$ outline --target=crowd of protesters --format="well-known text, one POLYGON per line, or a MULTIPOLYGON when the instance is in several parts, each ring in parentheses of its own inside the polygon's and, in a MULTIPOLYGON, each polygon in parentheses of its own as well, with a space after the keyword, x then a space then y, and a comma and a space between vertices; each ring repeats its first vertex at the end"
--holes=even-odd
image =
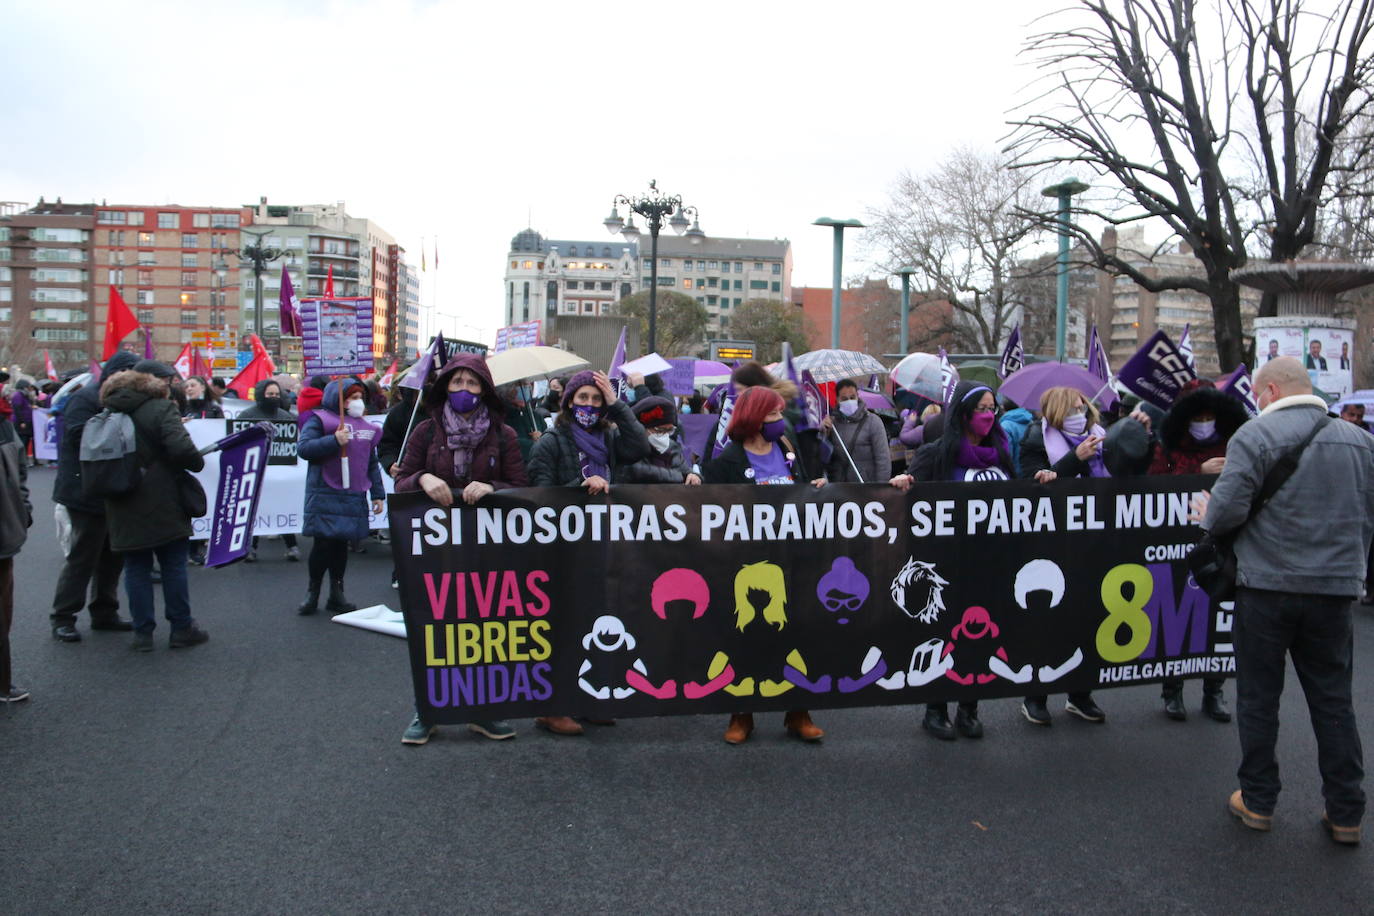
MULTIPOLYGON (((461 352, 442 365, 422 390, 398 385, 387 393, 372 379, 315 377, 295 393, 279 378, 259 381, 242 419, 299 422, 298 456, 307 463, 303 533, 312 539, 300 615, 354 611, 344 592, 348 553, 369 536, 371 518, 382 510, 384 474, 399 492, 422 491, 439 506, 477 502, 497 490, 529 486, 581 488, 597 496, 619 483, 824 486, 828 483, 879 483, 906 490, 926 483, 1027 479, 1049 487, 1058 479, 1219 473, 1214 499, 1197 510, 1205 528, 1240 531, 1241 596, 1236 639, 1240 667, 1239 712, 1245 762, 1230 811, 1254 829, 1267 829, 1278 791, 1272 758, 1285 649, 1291 651, 1313 710, 1332 837, 1349 843, 1363 814, 1362 764, 1350 699, 1350 603, 1371 600, 1368 561, 1374 517, 1374 444, 1359 404, 1346 405, 1320 453, 1322 465, 1354 488, 1349 529, 1336 546, 1283 527, 1306 517, 1299 506, 1247 528, 1250 501, 1278 449, 1326 412, 1294 360, 1269 361, 1255 379, 1264 413, 1252 421, 1242 402, 1203 379, 1190 383, 1167 412, 1142 404, 1105 413, 1075 388, 1050 388, 1035 405, 1006 404, 987 384, 962 381, 945 404, 921 403, 898 416, 871 408, 856 380, 836 381, 831 412, 817 428, 804 422, 797 387, 754 362, 737 366, 732 375, 733 409, 695 449, 683 434, 682 417, 711 410, 711 401, 666 393, 659 378, 632 376, 621 385, 593 370, 549 381, 544 395, 527 383, 496 386, 482 356, 461 352), (1313 555, 1304 570, 1341 568, 1342 576, 1278 575, 1304 551, 1313 555), (365 417, 386 413, 380 428, 365 417)), ((85 609, 91 630, 132 631, 135 651, 153 650, 155 581, 161 581, 170 648, 193 647, 209 640, 192 613, 187 566, 201 557, 192 549, 191 520, 203 512, 182 479, 204 464, 183 423, 225 417, 223 379, 181 378, 173 368, 119 352, 83 384, 3 382, 0 404, 0 700, 16 702, 29 695, 12 680, 8 636, 13 609, 13 566, 32 520, 27 477, 34 450, 34 407, 47 408, 61 418, 53 496, 69 527, 52 603, 52 636, 62 642, 80 642, 79 617, 85 609), (132 418, 143 482, 119 497, 93 498, 82 487, 79 451, 83 428, 103 408, 132 418), (121 575, 131 620, 118 615, 121 575)), ((983 737, 977 702, 960 702, 951 721, 947 704, 928 704, 921 726, 937 740, 983 737)), ((1202 711, 1217 722, 1231 721, 1221 679, 1203 683, 1202 711)), ((1088 692, 1068 694, 1065 712, 1098 725, 1108 717, 1088 692)), ((586 723, 553 709, 534 724, 559 736, 581 735, 586 723)), ((785 714, 784 730, 807 742, 824 735, 803 708, 785 714)), ((1024 697, 1020 712, 1035 727, 1052 724, 1048 695, 1024 697)), ((1163 682, 1164 715, 1187 720, 1182 682, 1163 682)), ((755 728, 752 715, 738 712, 728 720, 724 741, 745 744, 755 728)), ((424 745, 437 730, 416 712, 402 735, 403 744, 424 745)), ((476 721, 468 729, 496 741, 517 734, 508 721, 476 721)), ((286 534, 287 560, 300 560, 296 537, 286 534)), ((1317 489, 1324 471, 1307 469, 1317 489)))

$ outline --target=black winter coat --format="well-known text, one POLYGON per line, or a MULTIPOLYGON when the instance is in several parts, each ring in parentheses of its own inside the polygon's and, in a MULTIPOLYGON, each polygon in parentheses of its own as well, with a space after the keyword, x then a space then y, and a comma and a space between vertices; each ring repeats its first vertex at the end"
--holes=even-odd
POLYGON ((136 428, 138 460, 146 470, 139 486, 130 494, 104 499, 111 549, 115 551, 143 550, 190 537, 192 530, 192 519, 179 500, 176 478, 183 470, 198 471, 204 467, 204 460, 185 429, 174 402, 166 398, 166 383, 144 373, 123 371, 110 376, 101 386, 102 403, 111 410, 129 414, 136 428))
MULTIPOLYGON (((707 484, 723 483, 734 484, 755 484, 753 478, 747 473, 751 467, 746 451, 741 443, 732 441, 725 447, 717 458, 705 462, 702 466, 703 482, 707 484)), ((806 464, 804 456, 792 446, 790 439, 785 436, 778 444, 783 448, 784 452, 793 454, 792 471, 795 483, 806 483, 815 478, 806 464)))
MULTIPOLYGON (((560 422, 534 444, 527 469, 531 486, 581 486, 583 482, 579 452, 571 429, 560 422)), ((650 448, 645 430, 623 400, 618 400, 608 408, 605 418, 616 426, 603 429, 603 436, 607 444, 608 462, 612 482, 625 482, 616 470, 620 466, 635 462, 646 456, 650 448)))

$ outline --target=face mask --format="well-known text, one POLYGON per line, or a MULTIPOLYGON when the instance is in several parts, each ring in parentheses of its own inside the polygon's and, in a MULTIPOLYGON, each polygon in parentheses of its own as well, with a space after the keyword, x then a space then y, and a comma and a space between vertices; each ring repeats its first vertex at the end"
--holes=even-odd
POLYGON ((1067 417, 1063 423, 1063 430, 1068 434, 1077 436, 1083 434, 1087 427, 1087 418, 1085 413, 1074 413, 1067 417))
POLYGON ((858 400, 846 400, 839 402, 838 407, 839 411, 844 415, 848 417, 854 416, 860 406, 858 400))
POLYGON ((691 414, 692 412, 690 405, 683 405, 680 409, 679 413, 686 414, 691 414))
POLYGON ((627 404, 632 403, 636 400, 637 394, 633 388, 627 388, 624 393, 623 398, 627 404))
POLYGON ((1191 436, 1197 441, 1201 442, 1211 439, 1215 434, 1216 423, 1214 421, 1195 421, 1189 423, 1189 431, 1191 436))
POLYGON ((584 428, 590 428, 594 426, 601 420, 603 413, 603 408, 599 407, 584 405, 574 405, 572 409, 574 421, 584 428))
POLYGON ((346 405, 346 411, 349 417, 360 418, 364 416, 366 410, 366 406, 362 399, 360 398, 348 401, 346 405))
POLYGON ((986 437, 990 432, 996 420, 995 414, 990 412, 979 412, 974 414, 969 421, 969 428, 981 439, 986 437))
POLYGON ((766 441, 775 442, 781 440, 785 433, 785 420, 781 419, 763 423, 760 431, 762 436, 766 441))
POLYGON ((281 399, 278 397, 262 397, 259 402, 262 409, 267 412, 274 413, 281 408, 281 399))
POLYGON ((205 405, 205 398, 192 398, 188 400, 189 406, 195 409, 200 409, 205 405))
POLYGON ((672 437, 672 433, 656 433, 652 434, 648 434, 648 439, 652 447, 659 453, 663 453, 667 451, 671 445, 672 437))
POLYGON ((448 405, 458 413, 465 414, 474 409, 480 401, 480 396, 468 390, 455 391, 448 392, 448 405))

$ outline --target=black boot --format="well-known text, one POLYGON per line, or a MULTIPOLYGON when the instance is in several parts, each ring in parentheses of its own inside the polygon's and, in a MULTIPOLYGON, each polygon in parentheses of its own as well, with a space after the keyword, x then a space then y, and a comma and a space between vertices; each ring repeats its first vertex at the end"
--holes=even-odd
POLYGON ((1226 703, 1221 683, 1214 683, 1204 681, 1203 708, 1206 715, 1216 721, 1225 723, 1230 722, 1232 717, 1226 703))
POLYGON ((1186 721, 1187 715, 1182 696, 1182 687, 1166 686, 1162 694, 1165 715, 1169 718, 1176 721, 1186 721))
POLYGON ((305 599, 297 608, 298 615, 307 616, 317 613, 319 600, 321 589, 321 583, 318 581, 312 581, 309 585, 307 594, 305 599))
POLYGON ((337 579, 331 579, 329 596, 326 606, 326 610, 332 613, 343 613, 357 610, 357 606, 347 601, 344 593, 342 577, 337 579))

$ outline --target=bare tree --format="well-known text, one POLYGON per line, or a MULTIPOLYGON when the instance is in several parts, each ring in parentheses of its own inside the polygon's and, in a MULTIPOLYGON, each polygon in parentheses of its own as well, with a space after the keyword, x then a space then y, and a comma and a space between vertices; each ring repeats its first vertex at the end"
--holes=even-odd
MULTIPOLYGON (((1147 290, 1193 289, 1210 297, 1218 351, 1224 369, 1243 359, 1239 288, 1228 276, 1254 253, 1277 261, 1299 257, 1314 240, 1319 212, 1333 171, 1356 167, 1370 157, 1367 141, 1337 156, 1351 122, 1370 106, 1370 62, 1363 51, 1371 29, 1371 0, 1343 0, 1331 15, 1313 13, 1299 0, 1083 0, 1051 16, 1058 28, 1031 36, 1024 50, 1050 78, 1048 90, 1025 105, 1007 147, 1017 167, 1038 172, 1085 166, 1106 180, 1100 193, 1075 200, 1070 229, 1098 267, 1130 278, 1147 290), (1084 219, 1117 225, 1156 218, 1191 247, 1202 267, 1201 275, 1179 273, 1152 276, 1098 244, 1084 219)), ((1029 210, 1048 225, 1058 225, 1038 207, 1029 210)))
POLYGON ((978 352, 996 352, 1008 334, 1022 304, 1017 280, 1019 263, 1028 259, 1040 229, 1036 221, 1025 214, 1037 203, 1028 174, 1007 169, 999 157, 961 148, 926 176, 901 175, 886 204, 869 212, 868 244, 884 269, 890 272, 904 265, 917 269, 911 280, 929 296, 947 301, 954 312, 952 349, 978 352))

